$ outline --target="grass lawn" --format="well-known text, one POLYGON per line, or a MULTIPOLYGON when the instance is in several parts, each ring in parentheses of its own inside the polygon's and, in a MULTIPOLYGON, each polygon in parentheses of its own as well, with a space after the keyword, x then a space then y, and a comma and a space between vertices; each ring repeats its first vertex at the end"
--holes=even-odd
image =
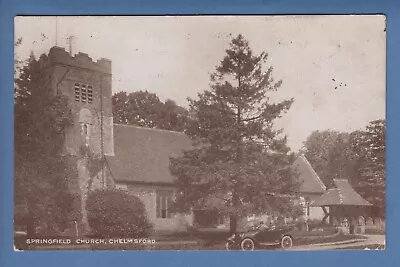
POLYGON ((385 250, 385 246, 380 244, 370 244, 372 245, 356 246, 352 246, 341 248, 339 249, 341 250, 345 249, 346 250, 385 250))
POLYGON ((154 235, 150 236, 158 241, 183 241, 196 240, 202 243, 217 243, 224 242, 229 236, 229 229, 223 229, 207 228, 205 229, 200 229, 187 232, 161 232, 153 234, 154 235))
POLYGON ((338 235, 328 236, 306 236, 295 238, 294 243, 295 246, 304 245, 319 244, 337 242, 348 241, 358 239, 367 239, 363 236, 359 235, 352 235, 336 234, 338 235))
POLYGON ((303 231, 295 230, 291 232, 293 237, 297 239, 298 238, 311 238, 315 237, 315 238, 319 237, 323 237, 335 235, 337 234, 337 230, 335 229, 328 229, 330 230, 318 231, 303 231))
MULTIPOLYGON (((229 235, 229 230, 225 229, 208 229, 203 229, 191 232, 173 233, 161 233, 152 237, 159 241, 175 241, 182 240, 180 241, 196 240, 198 243, 198 249, 207 250, 217 250, 224 249, 224 244, 229 235)), ((338 234, 333 228, 328 230, 320 231, 292 231, 295 246, 325 243, 347 241, 358 239, 365 239, 365 236, 355 235, 348 235, 338 234)), ((193 245, 191 249, 197 249, 193 245)))
POLYGON ((365 234, 370 235, 385 235, 385 230, 370 228, 366 228, 365 230, 365 234))
MULTIPOLYGON (((212 250, 217 249, 224 249, 224 244, 229 235, 229 229, 219 229, 212 228, 208 229, 200 229, 192 232, 172 233, 159 233, 151 237, 159 241, 185 241, 194 240, 198 242, 198 246, 202 249, 208 249, 212 250)), ((365 239, 365 236, 355 235, 348 235, 338 234, 335 229, 328 229, 330 230, 318 231, 292 231, 295 246, 304 245, 325 243, 347 241, 357 239, 365 239)))

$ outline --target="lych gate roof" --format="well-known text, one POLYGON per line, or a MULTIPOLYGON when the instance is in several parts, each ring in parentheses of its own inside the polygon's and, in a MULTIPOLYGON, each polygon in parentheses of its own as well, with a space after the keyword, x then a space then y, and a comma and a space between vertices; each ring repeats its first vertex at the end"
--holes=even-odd
POLYGON ((191 142, 189 138, 183 133, 125 125, 114 124, 114 148, 115 156, 107 156, 107 161, 112 176, 116 182, 131 182, 171 184, 175 178, 169 172, 170 157, 177 157, 182 155, 182 151, 190 148, 191 142))
POLYGON ((300 187, 300 192, 303 193, 317 193, 321 194, 325 192, 326 191, 326 187, 317 174, 311 165, 308 161, 305 156, 302 155, 297 158, 293 164, 293 167, 296 168, 299 174, 299 179, 301 184, 300 187))
POLYGON ((321 196, 311 203, 312 206, 367 206, 372 205, 359 195, 352 187, 347 180, 343 179, 335 179, 334 182, 337 188, 332 188, 327 191, 321 196))

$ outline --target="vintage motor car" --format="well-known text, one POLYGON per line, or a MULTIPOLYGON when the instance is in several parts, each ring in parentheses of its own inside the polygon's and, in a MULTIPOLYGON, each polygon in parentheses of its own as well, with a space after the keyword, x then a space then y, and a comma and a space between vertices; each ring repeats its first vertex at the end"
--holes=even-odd
POLYGON ((252 250, 275 246, 284 249, 290 249, 293 245, 293 237, 291 233, 295 227, 293 226, 287 225, 275 227, 270 227, 262 225, 243 233, 238 233, 233 235, 227 239, 226 244, 226 250, 252 250))

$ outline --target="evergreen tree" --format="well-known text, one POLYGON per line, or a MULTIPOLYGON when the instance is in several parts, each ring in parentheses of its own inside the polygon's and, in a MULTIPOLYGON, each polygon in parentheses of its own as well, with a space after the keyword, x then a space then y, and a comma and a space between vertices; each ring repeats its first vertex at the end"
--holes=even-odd
POLYGON ((178 211, 186 211, 193 207, 205 207, 214 200, 218 200, 223 204, 219 207, 219 211, 230 216, 230 232, 236 232, 239 216, 251 213, 265 213, 269 212, 292 213, 292 204, 287 195, 297 193, 298 183, 294 179, 296 175, 291 167, 294 158, 286 144, 286 136, 281 135, 282 131, 274 129, 274 119, 278 118, 291 107, 293 99, 287 100, 277 103, 271 102, 268 93, 278 91, 282 81, 274 81, 272 74, 273 67, 265 68, 265 64, 267 60, 267 53, 254 55, 247 40, 240 34, 232 40, 224 58, 211 76, 211 89, 199 94, 197 100, 189 99, 191 119, 186 133, 194 142, 194 148, 185 152, 181 158, 171 158, 171 172, 177 177, 176 184, 179 190, 175 204, 178 211))

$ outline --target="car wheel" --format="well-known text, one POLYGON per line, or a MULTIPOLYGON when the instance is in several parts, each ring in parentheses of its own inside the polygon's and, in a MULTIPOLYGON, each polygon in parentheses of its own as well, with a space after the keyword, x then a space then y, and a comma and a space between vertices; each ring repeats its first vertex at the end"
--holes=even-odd
POLYGON ((241 249, 245 251, 251 251, 255 249, 255 245, 254 241, 250 238, 246 238, 242 240, 241 245, 241 249))
POLYGON ((229 241, 225 243, 225 247, 227 251, 234 250, 235 249, 235 245, 231 242, 229 242, 229 241))
POLYGON ((283 237, 281 241, 281 247, 284 249, 290 249, 293 245, 293 241, 292 237, 291 237, 287 235, 283 237))

